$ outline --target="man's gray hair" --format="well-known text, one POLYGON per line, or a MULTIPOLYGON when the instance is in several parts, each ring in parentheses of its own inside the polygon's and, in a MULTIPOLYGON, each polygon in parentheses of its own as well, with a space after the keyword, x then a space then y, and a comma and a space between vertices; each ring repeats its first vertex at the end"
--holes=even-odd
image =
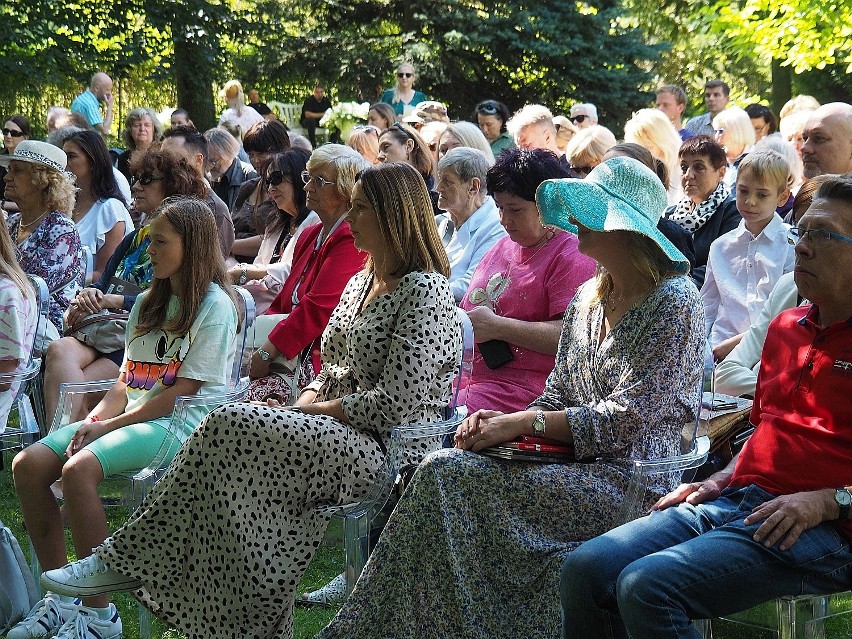
POLYGON ((593 120, 597 123, 598 117, 597 109, 595 105, 591 103, 579 103, 581 104, 576 104, 571 107, 571 114, 573 118, 576 109, 577 110, 581 108, 585 110, 587 115, 593 120))

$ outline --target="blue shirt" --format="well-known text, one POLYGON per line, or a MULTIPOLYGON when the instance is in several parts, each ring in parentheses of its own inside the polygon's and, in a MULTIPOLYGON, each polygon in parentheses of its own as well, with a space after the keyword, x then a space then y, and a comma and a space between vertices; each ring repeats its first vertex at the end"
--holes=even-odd
POLYGON ((90 89, 87 89, 72 101, 71 107, 71 111, 79 113, 85 117, 91 127, 93 127, 104 122, 101 114, 99 102, 90 89))

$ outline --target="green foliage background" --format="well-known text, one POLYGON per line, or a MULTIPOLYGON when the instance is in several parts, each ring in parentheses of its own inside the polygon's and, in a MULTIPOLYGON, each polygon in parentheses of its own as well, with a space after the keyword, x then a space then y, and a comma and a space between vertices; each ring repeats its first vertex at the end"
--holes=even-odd
POLYGON ((477 100, 499 98, 515 109, 528 102, 541 102, 562 113, 574 102, 591 101, 599 105, 601 121, 618 134, 632 111, 651 102, 655 86, 666 81, 685 85, 691 98, 690 112, 700 113, 703 82, 715 76, 728 80, 737 102, 782 100, 791 92, 808 92, 823 100, 849 100, 852 93, 852 3, 829 0, 787 0, 782 5, 768 0, 589 0, 584 2, 548 0, 446 0, 424 3, 396 0, 190 0, 145 3, 139 0, 4 0, 0 8, 0 113, 26 113, 39 131, 48 105, 68 105, 96 69, 107 71, 115 80, 118 103, 114 133, 129 109, 143 104, 157 110, 178 104, 188 109, 199 127, 212 126, 222 105, 216 90, 232 76, 260 89, 265 99, 301 103, 317 79, 327 83, 335 100, 375 101, 382 88, 392 85, 395 65, 411 59, 419 69, 418 88, 449 105, 452 118, 467 118, 477 100))

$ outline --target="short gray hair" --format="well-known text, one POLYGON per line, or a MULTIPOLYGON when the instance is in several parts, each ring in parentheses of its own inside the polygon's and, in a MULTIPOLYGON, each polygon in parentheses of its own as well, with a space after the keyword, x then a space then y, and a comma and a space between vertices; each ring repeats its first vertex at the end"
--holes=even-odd
POLYGON ((591 103, 581 103, 571 106, 571 114, 573 118, 576 109, 583 108, 586 112, 589 118, 597 122, 598 118, 597 110, 595 105, 591 103))
POLYGON ((359 152, 347 146, 338 144, 325 144, 313 151, 307 163, 307 169, 311 172, 329 166, 334 167, 336 178, 336 186, 339 193, 350 199, 358 174, 371 166, 359 152))
POLYGON ((481 150, 470 147, 456 147, 448 151, 438 162, 438 173, 449 169, 457 175, 461 182, 466 183, 475 178, 480 178, 480 190, 486 190, 486 179, 488 170, 493 163, 493 155, 490 161, 481 150))

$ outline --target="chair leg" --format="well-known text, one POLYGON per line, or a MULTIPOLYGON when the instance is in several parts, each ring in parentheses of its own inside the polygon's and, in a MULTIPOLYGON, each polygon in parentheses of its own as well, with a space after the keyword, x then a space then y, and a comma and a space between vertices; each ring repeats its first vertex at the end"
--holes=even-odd
POLYGON ((139 634, 141 639, 151 639, 152 627, 152 616, 149 610, 140 603, 138 603, 139 629, 139 634))
POLYGON ((345 570, 347 586, 347 595, 351 592, 361 573, 368 557, 369 533, 370 525, 367 515, 358 516, 348 515, 344 518, 345 555, 345 570))

